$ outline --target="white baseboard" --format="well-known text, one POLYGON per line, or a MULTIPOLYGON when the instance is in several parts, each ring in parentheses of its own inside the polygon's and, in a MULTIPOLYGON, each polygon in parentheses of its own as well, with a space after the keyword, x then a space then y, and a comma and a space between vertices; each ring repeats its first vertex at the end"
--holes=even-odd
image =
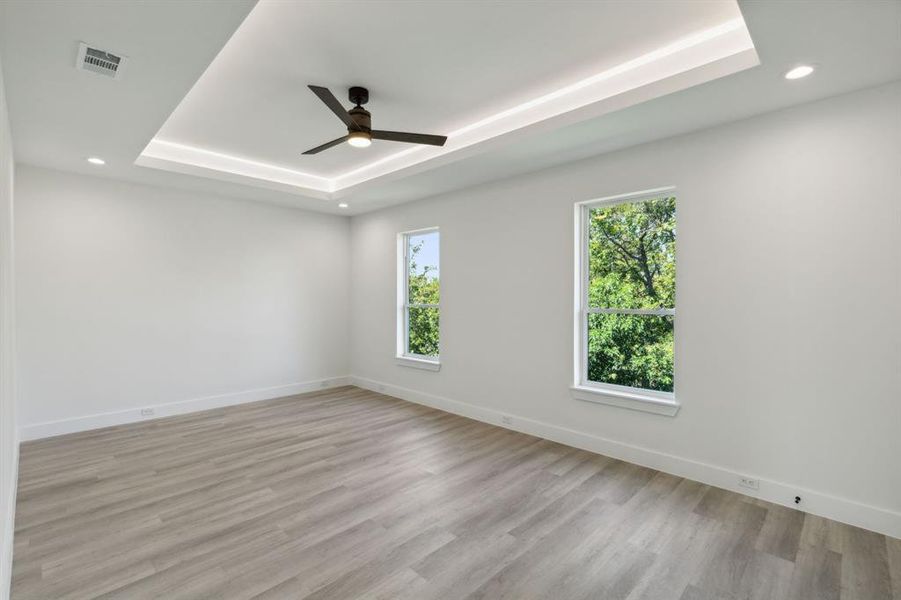
POLYGON ((9 600, 11 592, 11 582, 14 534, 19 462, 19 440, 14 440, 10 491, 8 501, 8 507, 7 514, 3 515, 4 527, 0 550, 0 600, 9 600))
POLYGON ((350 377, 342 376, 304 382, 205 397, 129 409, 120 411, 101 413, 68 419, 38 423, 21 427, 20 435, 23 441, 32 440, 124 424, 195 412, 234 405, 271 399, 314 391, 344 385, 349 385, 350 377), (152 408, 154 412, 153 416, 145 416, 140 412, 146 408, 152 408))
POLYGON ((511 424, 503 423, 501 419, 507 414, 492 409, 352 375, 351 383, 356 386, 477 420, 646 467, 799 510, 901 539, 901 513, 781 482, 759 478, 760 490, 752 490, 740 487, 736 484, 741 476, 754 476, 747 473, 740 474, 727 468, 677 456, 514 415, 511 424), (799 495, 803 501, 798 505, 793 501, 799 495))

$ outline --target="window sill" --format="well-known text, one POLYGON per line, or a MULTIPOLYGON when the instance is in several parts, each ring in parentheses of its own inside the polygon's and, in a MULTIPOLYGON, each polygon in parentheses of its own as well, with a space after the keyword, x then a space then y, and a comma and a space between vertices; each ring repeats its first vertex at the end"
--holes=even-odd
POLYGON ((439 371, 441 366, 439 361, 420 358, 416 358, 408 356, 396 356, 396 363, 401 366, 425 370, 432 371, 439 371))
POLYGON ((572 397, 579 400, 609 405, 639 411, 668 416, 675 416, 679 410, 680 404, 673 398, 664 398, 616 390, 581 386, 571 386, 572 397))

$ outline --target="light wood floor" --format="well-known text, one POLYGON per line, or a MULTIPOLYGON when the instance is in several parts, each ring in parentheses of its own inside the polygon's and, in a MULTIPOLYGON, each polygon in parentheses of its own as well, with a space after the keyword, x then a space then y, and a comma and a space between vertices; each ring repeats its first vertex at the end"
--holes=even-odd
POLYGON ((13 598, 263 598, 318 599, 371 598, 425 600, 439 598, 733 600, 738 599, 901 600, 901 541, 647 469, 347 386, 329 391, 26 443, 22 446, 14 549, 13 598))

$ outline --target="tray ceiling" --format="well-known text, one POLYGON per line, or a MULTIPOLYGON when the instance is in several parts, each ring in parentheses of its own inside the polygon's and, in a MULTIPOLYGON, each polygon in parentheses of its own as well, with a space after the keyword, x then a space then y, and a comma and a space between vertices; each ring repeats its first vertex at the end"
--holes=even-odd
POLYGON ((758 58, 735 1, 466 3, 450 2, 284 2, 260 1, 144 150, 137 164, 324 197, 337 197, 371 181, 416 172, 473 155, 497 141, 515 142, 515 133, 538 127, 556 127, 586 119, 756 65, 758 58), (308 89, 307 84, 328 86, 345 103, 351 85, 368 86, 374 128, 450 135, 445 148, 429 148, 383 141, 361 150, 343 144, 315 156, 302 156, 302 151, 345 134, 343 126, 308 89))

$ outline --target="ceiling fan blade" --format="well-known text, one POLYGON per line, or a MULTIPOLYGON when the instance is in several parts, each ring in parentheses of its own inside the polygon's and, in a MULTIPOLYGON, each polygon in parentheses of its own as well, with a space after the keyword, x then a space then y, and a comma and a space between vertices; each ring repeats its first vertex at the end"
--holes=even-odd
POLYGON ((347 127, 354 130, 360 129, 356 122, 350 116, 348 112, 328 88, 318 86, 308 85, 309 89, 338 116, 347 127))
POLYGON ((443 146, 447 140, 446 136, 390 131, 376 130, 372 130, 371 135, 373 139, 392 141, 439 146, 443 146))
POLYGON ((346 141, 349 138, 346 135, 341 137, 316 147, 307 151, 302 154, 309 155, 316 154, 346 141))

